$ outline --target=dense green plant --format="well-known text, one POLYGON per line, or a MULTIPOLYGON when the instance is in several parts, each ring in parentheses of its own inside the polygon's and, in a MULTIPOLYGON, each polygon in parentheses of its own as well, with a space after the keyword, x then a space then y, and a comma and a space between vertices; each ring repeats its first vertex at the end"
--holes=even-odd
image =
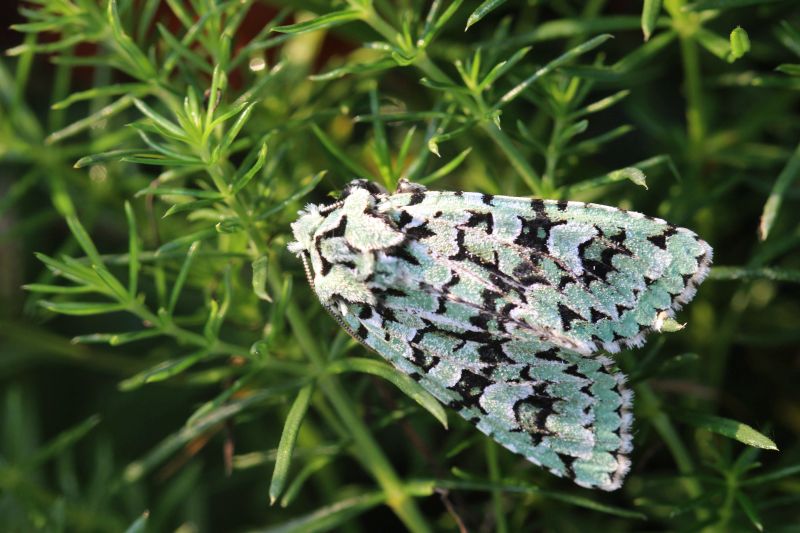
POLYGON ((800 14, 792 0, 644 0, 643 6, 581 1, 411 1, 31 0, 21 6, 20 41, 0 64, 0 442, 0 520, 3 530, 230 530, 256 526, 284 531, 393 529, 494 531, 616 529, 714 530, 789 529, 800 520, 800 417, 797 367, 800 265, 796 178, 800 173, 800 14), (696 230, 716 248, 718 266, 679 320, 689 325, 617 358, 635 384, 637 420, 633 471, 622 491, 609 494, 579 489, 502 450, 341 331, 316 302, 297 261, 286 250, 289 224, 305 201, 321 202, 355 176, 380 181, 390 189, 403 177, 439 188, 595 201, 651 213, 696 230))

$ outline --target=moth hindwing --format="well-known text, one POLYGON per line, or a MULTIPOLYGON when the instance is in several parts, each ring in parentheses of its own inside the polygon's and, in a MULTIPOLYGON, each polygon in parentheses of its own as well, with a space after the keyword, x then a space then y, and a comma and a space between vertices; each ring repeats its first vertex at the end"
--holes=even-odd
POLYGON ((559 476, 569 477, 581 486, 609 490, 619 488, 630 465, 631 392, 625 388, 625 377, 601 351, 615 352, 624 346, 640 346, 648 332, 659 329, 665 320, 690 299, 709 270, 712 248, 689 230, 641 214, 595 204, 508 197, 462 192, 434 192, 404 181, 393 195, 365 180, 355 180, 345 190, 340 200, 329 206, 308 206, 292 226, 295 238, 289 249, 303 258, 309 280, 321 302, 349 333, 379 354, 497 442, 559 476))

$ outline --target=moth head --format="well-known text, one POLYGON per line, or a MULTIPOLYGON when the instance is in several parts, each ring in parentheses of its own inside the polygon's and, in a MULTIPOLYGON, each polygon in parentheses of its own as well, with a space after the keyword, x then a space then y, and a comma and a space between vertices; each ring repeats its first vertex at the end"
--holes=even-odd
POLYGON ((305 209, 298 212, 299 217, 291 226, 295 240, 287 245, 289 251, 299 256, 311 249, 315 232, 326 218, 321 214, 318 205, 309 204, 305 209))

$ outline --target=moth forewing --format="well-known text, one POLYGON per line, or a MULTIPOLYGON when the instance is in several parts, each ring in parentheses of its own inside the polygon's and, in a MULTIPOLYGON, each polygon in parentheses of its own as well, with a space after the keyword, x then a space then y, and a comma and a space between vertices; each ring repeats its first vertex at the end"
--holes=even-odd
POLYGON ((625 378, 599 350, 616 351, 622 346, 638 345, 691 297, 709 269, 711 248, 690 231, 652 217, 595 204, 518 198, 459 192, 429 192, 419 185, 402 181, 394 195, 365 180, 355 180, 345 190, 340 201, 328 206, 309 206, 292 226, 296 240, 289 248, 310 264, 309 279, 322 303, 350 334, 370 347, 500 444, 558 475, 569 477, 582 486, 610 490, 620 487, 630 464, 631 392, 625 388, 625 378))

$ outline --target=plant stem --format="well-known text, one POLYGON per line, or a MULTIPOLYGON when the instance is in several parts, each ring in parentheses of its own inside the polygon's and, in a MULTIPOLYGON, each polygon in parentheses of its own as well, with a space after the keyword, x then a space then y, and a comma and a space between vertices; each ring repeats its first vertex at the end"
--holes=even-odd
MULTIPOLYGON (((647 384, 641 383, 636 386, 636 398, 644 417, 648 418, 650 422, 664 441, 671 453, 679 472, 685 477, 680 480, 690 500, 702 496, 702 487, 693 477, 695 468, 692 460, 686 448, 681 440, 670 419, 665 413, 659 399, 647 384)), ((700 508, 696 512, 699 521, 703 521, 706 517, 706 511, 700 508)))
MULTIPOLYGON (((542 197, 544 192, 538 174, 508 136, 488 117, 479 108, 477 102, 464 95, 454 92, 450 95, 469 113, 476 118, 484 131, 504 153, 510 163, 533 193, 538 196, 542 197)), ((417 50, 413 64, 432 80, 442 83, 454 84, 451 79, 433 63, 423 50, 417 50)), ((380 34, 390 43, 395 44, 400 42, 399 33, 381 18, 373 9, 365 13, 364 21, 380 34)))
POLYGON ((697 13, 683 12, 684 0, 667 0, 664 5, 672 18, 673 25, 678 34, 680 42, 687 104, 686 112, 687 128, 687 134, 689 142, 689 154, 694 170, 699 169, 703 155, 703 145, 705 138, 705 122, 703 116, 703 109, 702 78, 696 39, 696 34, 701 24, 697 13))
MULTIPOLYGON (((366 426, 356 413, 352 402, 335 376, 324 374, 325 359, 319 347, 314 341, 314 335, 310 330, 303 314, 295 303, 290 301, 287 305, 286 314, 289 323, 294 331, 298 343, 322 375, 317 384, 334 408, 351 435, 357 450, 356 458, 373 476, 385 494, 386 502, 408 529, 414 532, 426 532, 430 530, 418 507, 366 426)), ((268 273, 268 278, 273 290, 279 291, 282 286, 282 276, 277 267, 271 267, 268 273)))

